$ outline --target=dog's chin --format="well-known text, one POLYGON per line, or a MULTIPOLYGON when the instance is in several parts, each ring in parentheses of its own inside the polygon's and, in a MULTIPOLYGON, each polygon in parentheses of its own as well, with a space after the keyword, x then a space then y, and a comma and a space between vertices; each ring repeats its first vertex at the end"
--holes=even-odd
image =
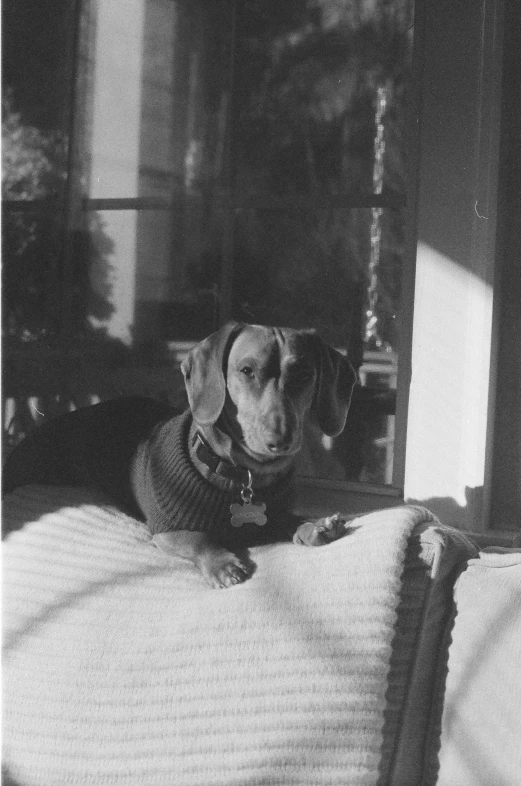
POLYGON ((263 449, 256 446, 252 448, 246 442, 242 441, 239 443, 235 443, 232 449, 232 457, 239 464, 253 471, 257 471, 270 473, 282 471, 291 465, 300 447, 293 447, 288 450, 277 452, 275 453, 267 448, 263 449))
POLYGON ((296 438, 288 450, 274 452, 260 440, 255 439, 253 435, 244 434, 233 418, 224 410, 218 423, 209 431, 204 432, 215 450, 215 436, 218 435, 218 442, 220 446, 226 445, 226 451, 230 459, 235 463, 255 473, 268 475, 283 472, 290 467, 301 447, 301 439, 296 438))

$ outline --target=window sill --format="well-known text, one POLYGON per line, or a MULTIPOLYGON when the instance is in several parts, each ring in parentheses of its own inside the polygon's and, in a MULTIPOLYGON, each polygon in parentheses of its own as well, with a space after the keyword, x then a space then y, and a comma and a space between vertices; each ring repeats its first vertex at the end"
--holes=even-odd
POLYGON ((317 518, 339 512, 350 515, 367 513, 373 510, 399 505, 404 503, 402 491, 390 486, 382 486, 346 481, 337 481, 304 476, 296 476, 296 498, 293 510, 296 515, 309 517, 310 519, 317 518))

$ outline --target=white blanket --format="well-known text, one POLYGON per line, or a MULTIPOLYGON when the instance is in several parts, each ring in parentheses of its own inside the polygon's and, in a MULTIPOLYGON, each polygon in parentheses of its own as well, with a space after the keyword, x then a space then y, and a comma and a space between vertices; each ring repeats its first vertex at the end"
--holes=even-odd
POLYGON ((86 490, 31 487, 17 491, 4 502, 4 520, 23 527, 9 536, 4 546, 4 760, 8 771, 20 786, 79 784, 142 786, 234 786, 280 784, 358 786, 377 783, 390 652, 406 542, 414 526, 434 519, 423 507, 405 507, 373 513, 356 520, 345 539, 317 549, 283 543, 251 550, 256 573, 245 583, 226 590, 211 590, 191 564, 170 558, 155 548, 145 527, 99 501, 86 490))

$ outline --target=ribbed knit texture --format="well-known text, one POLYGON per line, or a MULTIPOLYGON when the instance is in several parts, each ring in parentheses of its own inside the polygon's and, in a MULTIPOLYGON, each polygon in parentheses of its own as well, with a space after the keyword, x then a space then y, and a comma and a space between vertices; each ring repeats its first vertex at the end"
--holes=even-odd
POLYGON ((260 490, 255 489, 254 502, 265 502, 267 506, 268 526, 262 528, 255 524, 243 524, 239 531, 231 526, 230 504, 240 502, 241 483, 228 481, 229 490, 222 490, 203 478, 191 461, 188 446, 192 417, 189 411, 158 426, 144 445, 139 449, 132 468, 132 482, 134 494, 153 534, 179 529, 206 532, 223 544, 254 543, 265 538, 269 530, 272 540, 280 521, 281 509, 287 509, 291 503, 290 490, 290 478, 286 476, 271 486, 260 490))
POLYGON ((379 776, 387 679, 406 543, 415 525, 432 519, 425 509, 405 507, 374 513, 354 521, 352 533, 327 547, 307 548, 287 543, 251 549, 256 569, 250 580, 227 590, 211 590, 190 562, 170 558, 154 546, 145 526, 102 504, 85 490, 29 487, 18 490, 4 502, 4 516, 12 527, 26 525, 8 538, 4 546, 4 694, 3 751, 6 768, 20 786, 258 786, 376 786, 379 776))

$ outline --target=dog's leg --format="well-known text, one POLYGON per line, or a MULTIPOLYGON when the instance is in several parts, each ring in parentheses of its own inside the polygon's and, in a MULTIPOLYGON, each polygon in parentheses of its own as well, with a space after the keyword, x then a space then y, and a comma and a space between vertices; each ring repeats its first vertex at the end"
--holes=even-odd
POLYGON ((181 530, 155 534, 152 540, 160 549, 173 556, 190 560, 196 565, 210 585, 215 588, 229 587, 244 581, 250 576, 251 570, 234 554, 224 548, 214 545, 205 533, 181 530))

